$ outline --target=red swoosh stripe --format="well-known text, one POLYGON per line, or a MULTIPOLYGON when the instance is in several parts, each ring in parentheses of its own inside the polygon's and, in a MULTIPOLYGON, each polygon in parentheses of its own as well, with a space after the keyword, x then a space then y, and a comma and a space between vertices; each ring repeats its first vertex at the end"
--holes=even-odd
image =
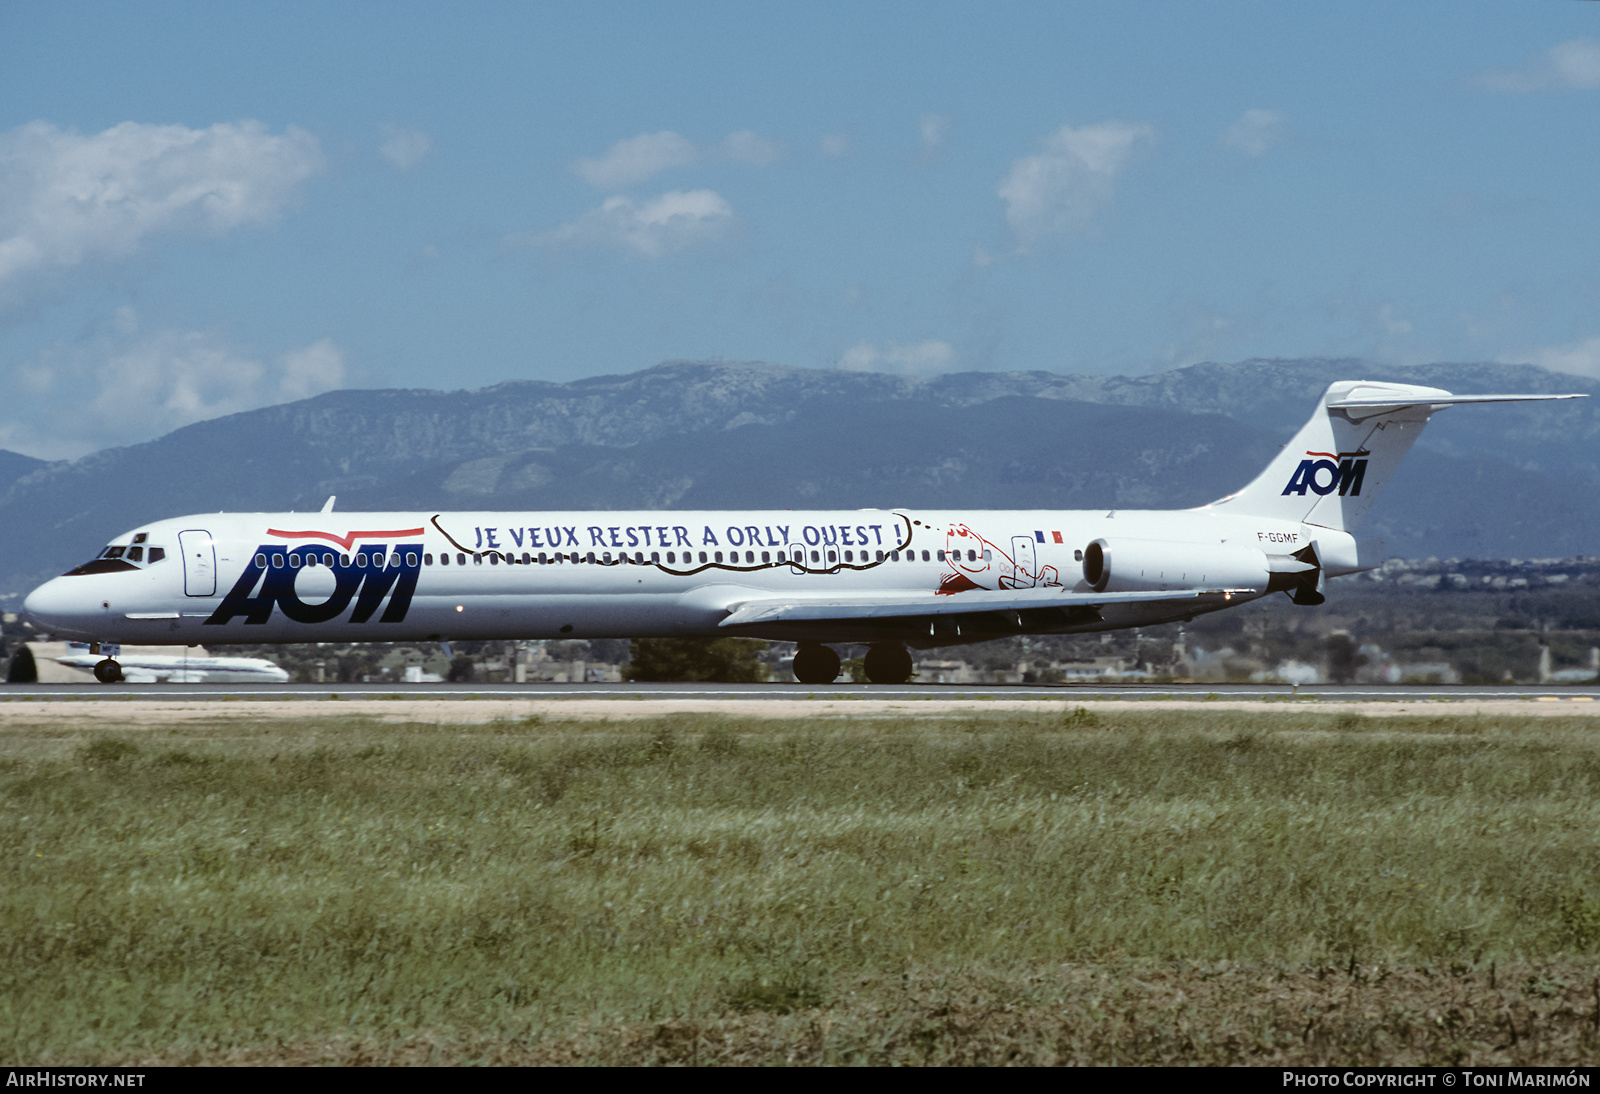
POLYGON ((426 529, 420 527, 406 530, 366 530, 352 531, 342 538, 328 532, 310 530, 306 531, 287 531, 268 528, 267 534, 288 539, 322 539, 349 549, 357 538, 384 537, 404 537, 422 535, 426 529))
POLYGON ((1307 450, 1306 455, 1311 456, 1320 456, 1331 460, 1338 461, 1346 457, 1361 457, 1370 455, 1370 451, 1365 450, 1361 450, 1350 452, 1343 452, 1336 454, 1332 453, 1308 451, 1307 450))

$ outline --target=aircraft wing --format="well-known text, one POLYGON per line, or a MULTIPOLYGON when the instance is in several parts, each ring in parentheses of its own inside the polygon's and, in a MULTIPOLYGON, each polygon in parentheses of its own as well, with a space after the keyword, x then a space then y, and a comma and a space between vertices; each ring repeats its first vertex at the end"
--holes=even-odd
POLYGON ((951 595, 921 594, 825 599, 766 599, 745 601, 732 606, 732 611, 719 625, 725 628, 775 623, 843 621, 870 622, 907 621, 926 618, 1059 609, 1091 610, 1104 605, 1137 602, 1221 601, 1256 594, 1254 589, 1225 589, 1122 592, 1079 592, 1056 587, 1009 590, 974 590, 951 595))

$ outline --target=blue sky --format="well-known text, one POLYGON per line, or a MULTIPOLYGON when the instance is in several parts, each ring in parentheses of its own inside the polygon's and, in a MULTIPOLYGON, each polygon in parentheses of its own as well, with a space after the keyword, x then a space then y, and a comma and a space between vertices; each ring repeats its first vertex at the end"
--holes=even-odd
POLYGON ((0 384, 0 447, 56 459, 148 438, 195 420, 344 386, 457 388, 630 372, 667 359, 715 357, 908 373, 1022 369, 1139 374, 1202 360, 1337 355, 1388 363, 1507 360, 1600 376, 1600 5, 1585 3, 1082 3, 1078 4, 0 4, 0 384))

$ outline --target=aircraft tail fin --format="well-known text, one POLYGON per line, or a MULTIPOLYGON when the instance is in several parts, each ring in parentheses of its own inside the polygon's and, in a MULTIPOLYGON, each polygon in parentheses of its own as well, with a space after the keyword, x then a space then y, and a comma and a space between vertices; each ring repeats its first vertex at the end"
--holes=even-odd
POLYGON ((1294 438, 1255 480, 1238 492, 1212 504, 1229 513, 1301 522, 1347 532, 1355 530, 1434 412, 1461 403, 1532 401, 1585 397, 1580 395, 1455 395, 1436 387, 1367 381, 1340 381, 1329 386, 1313 415, 1294 438))

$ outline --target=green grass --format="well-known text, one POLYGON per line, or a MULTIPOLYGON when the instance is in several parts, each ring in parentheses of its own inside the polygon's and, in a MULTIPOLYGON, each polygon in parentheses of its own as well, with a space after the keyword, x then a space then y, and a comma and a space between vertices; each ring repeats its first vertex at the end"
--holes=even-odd
POLYGON ((387 725, 352 717, 82 733, 13 726, 0 737, 0 1057, 13 1062, 356 1060, 1030 1062, 1046 1059, 1215 1062, 1593 1059, 1600 1013, 1600 851, 1600 734, 1593 719, 1361 718, 1304 711, 1131 711, 747 722, 692 716, 620 723, 387 725), (1328 1001, 1367 992, 1336 1020, 1328 1001), (1544 1033, 1509 1034, 1526 1018, 1544 1033))

